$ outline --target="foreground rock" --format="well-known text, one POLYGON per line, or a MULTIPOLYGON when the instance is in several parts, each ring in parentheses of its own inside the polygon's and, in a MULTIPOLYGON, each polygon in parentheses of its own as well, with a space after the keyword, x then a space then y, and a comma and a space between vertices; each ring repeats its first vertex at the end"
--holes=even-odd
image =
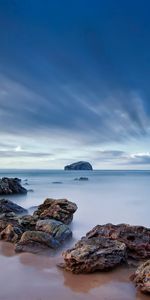
POLYGON ((139 259, 150 258, 150 229, 142 226, 131 226, 127 224, 123 224, 115 225, 111 224, 108 224, 104 225, 98 225, 91 230, 91 231, 87 233, 87 237, 89 238, 96 237, 103 237, 101 236, 122 242, 126 245, 127 249, 127 252, 128 256, 134 259, 139 259))
POLYGON ((49 249, 55 249, 61 246, 64 241, 72 236, 71 229, 66 225, 72 221, 73 215, 77 208, 76 204, 69 201, 65 199, 46 199, 43 204, 37 207, 34 207, 35 211, 33 215, 27 215, 28 211, 16 204, 9 200, 1 199, 0 202, 0 240, 4 240, 10 242, 15 243, 15 250, 18 252, 31 252, 36 253, 42 250, 49 249))
POLYGON ((98 270, 107 270, 112 268, 129 258, 141 260, 150 257, 150 229, 140 226, 132 226, 125 224, 116 225, 110 224, 104 225, 98 225, 89 232, 76 244, 74 248, 68 250, 63 253, 64 261, 64 267, 74 273, 89 273, 98 270))
POLYGON ((20 240, 15 246, 15 251, 18 252, 28 252, 37 253, 42 250, 44 250, 48 248, 55 249, 59 247, 60 246, 59 242, 55 239, 48 233, 41 231, 28 231, 24 232, 20 240))
POLYGON ((9 200, 3 199, 1 199, 0 202, 0 214, 13 212, 14 213, 19 215, 23 214, 27 214, 28 211, 22 207, 16 204, 9 200))
POLYGON ((23 187, 21 185, 21 180, 17 178, 10 178, 2 177, 4 178, 0 179, 0 195, 4 195, 17 194, 26 194, 27 192, 27 190, 23 187))
POLYGON ((132 280, 134 281, 135 285, 139 288, 141 292, 146 293, 150 293, 150 260, 147 261, 140 265, 133 275, 131 277, 132 280))
POLYGON ((64 223, 64 224, 68 224, 72 221, 73 217, 73 215, 77 209, 77 205, 76 204, 65 199, 57 199, 59 200, 51 199, 46 199, 43 204, 40 205, 33 215, 36 216, 41 219, 45 219, 49 218, 51 219, 55 219, 64 223))
POLYGON ((36 225, 36 230, 43 231, 48 233, 52 235, 56 240, 60 242, 64 242, 64 241, 72 236, 72 233, 69 227, 61 222, 52 219, 49 219, 45 220, 39 220, 36 225))
POLYGON ((126 261, 126 248, 125 244, 118 241, 102 237, 94 237, 92 238, 84 237, 76 244, 74 248, 68 250, 63 253, 64 261, 64 265, 65 269, 77 274, 80 273, 89 273, 100 270, 101 271, 105 270, 109 270, 126 261))
POLYGON ((76 162, 71 164, 64 167, 64 170, 93 170, 92 166, 89 162, 83 161, 78 161, 80 162, 76 162))

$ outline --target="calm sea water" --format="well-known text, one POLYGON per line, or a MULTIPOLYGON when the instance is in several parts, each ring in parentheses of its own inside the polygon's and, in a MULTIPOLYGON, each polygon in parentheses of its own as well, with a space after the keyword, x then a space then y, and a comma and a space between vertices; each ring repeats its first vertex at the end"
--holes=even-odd
MULTIPOLYGON (((77 203, 78 209, 74 216, 72 225, 73 237, 72 244, 94 226, 97 224, 103 224, 109 222, 116 223, 120 223, 124 222, 132 224, 137 224, 149 226, 149 219, 150 203, 149 199, 150 189, 150 171, 104 171, 80 172, 76 171, 72 172, 68 171, 14 171, 0 171, 0 177, 5 176, 18 177, 22 179, 22 183, 25 184, 25 179, 28 179, 29 185, 24 185, 27 189, 33 189, 35 192, 29 192, 24 196, 9 196, 7 198, 29 209, 32 206, 38 205, 43 202, 45 198, 49 197, 58 198, 66 198, 77 203), (75 181, 74 178, 86 176, 90 179, 87 181, 75 181), (61 181, 61 184, 54 184, 53 181, 61 181)), ((47 300, 51 299, 74 300, 146 300, 150 298, 138 292, 129 278, 133 271, 129 268, 123 267, 107 273, 99 272, 88 275, 74 275, 58 268, 57 264, 61 256, 61 252, 56 254, 54 257, 34 255, 29 253, 15 254, 13 245, 5 242, 1 241, 0 246, 0 279, 0 300, 47 300)), ((72 245, 66 243, 64 247, 67 248, 72 245)))
POLYGON ((40 205, 46 197, 57 198, 66 198, 74 202, 78 205, 78 210, 74 216, 74 220, 72 225, 75 239, 78 239, 90 229, 97 224, 102 224, 110 222, 115 223, 126 223, 150 226, 149 220, 150 202, 149 196, 150 192, 150 171, 82 171, 44 170, 30 170, 18 171, 14 170, 8 171, 0 171, 0 177, 4 176, 13 177, 18 177, 22 179, 22 184, 28 189, 33 189, 34 191, 22 196, 6 196, 10 199, 28 209, 32 206, 40 205), (81 177, 88 177, 89 181, 76 181, 73 179, 81 177), (25 185, 25 179, 27 179, 29 185, 25 185), (56 181, 62 184, 55 184, 56 181))

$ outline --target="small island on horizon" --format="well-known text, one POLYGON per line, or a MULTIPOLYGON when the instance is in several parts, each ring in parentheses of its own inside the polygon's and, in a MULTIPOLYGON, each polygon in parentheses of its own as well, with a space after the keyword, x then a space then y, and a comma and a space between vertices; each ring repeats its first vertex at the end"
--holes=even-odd
POLYGON ((92 165, 88 162, 84 161, 78 161, 80 162, 76 162, 71 164, 64 167, 64 170, 93 170, 93 169, 92 165))

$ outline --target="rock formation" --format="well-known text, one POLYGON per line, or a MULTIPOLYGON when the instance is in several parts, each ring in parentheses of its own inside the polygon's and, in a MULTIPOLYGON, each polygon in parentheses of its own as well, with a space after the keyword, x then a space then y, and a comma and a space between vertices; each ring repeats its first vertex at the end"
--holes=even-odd
POLYGON ((125 244, 120 242, 116 240, 114 241, 110 239, 102 237, 96 237, 90 238, 85 237, 80 240, 72 249, 68 250, 63 253, 65 269, 77 274, 78 273, 89 273, 100 270, 107 270, 111 269, 121 263, 126 261, 126 248, 125 244))
POLYGON ((75 203, 71 202, 66 199, 60 199, 56 200, 48 198, 48 199, 45 200, 43 204, 40 205, 33 215, 36 216, 41 219, 45 219, 48 218, 57 220, 63 222, 64 224, 68 224, 72 221, 73 217, 73 215, 77 209, 77 205, 75 203))
POLYGON ((150 293, 150 260, 149 260, 145 262, 139 266, 135 272, 131 277, 131 280, 133 280, 135 284, 140 290, 141 292, 146 293, 150 293))
POLYGON ((0 202, 0 214, 13 212, 13 213, 21 215, 22 214, 27 214, 28 212, 27 210, 16 204, 9 200, 3 199, 1 199, 0 202))
POLYGON ((89 162, 83 161, 78 161, 80 162, 76 162, 71 164, 64 167, 64 170, 93 170, 92 166, 89 162))
POLYGON ((98 225, 91 230, 91 231, 87 233, 87 237, 89 238, 94 237, 105 236, 103 237, 114 239, 112 240, 117 240, 121 242, 126 243, 125 244, 127 248, 127 252, 128 256, 134 259, 137 259, 150 258, 150 229, 142 226, 134 226, 126 224, 112 225, 114 224, 108 224, 104 225, 98 225))
POLYGON ((17 178, 8 178, 4 177, 0 179, 0 195, 18 194, 26 194, 27 192, 27 190, 23 187, 21 185, 21 180, 17 178))
POLYGON ((43 204, 38 207, 36 211, 33 215, 22 215, 22 213, 27 213, 27 211, 21 207, 8 200, 2 199, 0 202, 0 239, 10 242, 15 243, 15 250, 18 252, 22 252, 24 251, 36 253, 47 248, 50 249, 55 249, 61 246, 61 242, 62 243, 67 239, 69 239, 72 235, 71 229, 66 225, 73 219, 73 214, 77 208, 76 204, 69 201, 65 199, 60 199, 56 200, 52 199, 46 199, 43 204))
POLYGON ((64 261, 64 268, 73 272, 74 273, 87 273, 92 272, 98 270, 107 270, 114 267, 120 263, 127 261, 128 258, 136 259, 140 260, 146 258, 150 258, 150 229, 140 226, 132 226, 125 224, 116 225, 110 224, 104 225, 98 225, 89 232, 78 242, 76 244, 73 248, 68 250, 63 253, 64 261))

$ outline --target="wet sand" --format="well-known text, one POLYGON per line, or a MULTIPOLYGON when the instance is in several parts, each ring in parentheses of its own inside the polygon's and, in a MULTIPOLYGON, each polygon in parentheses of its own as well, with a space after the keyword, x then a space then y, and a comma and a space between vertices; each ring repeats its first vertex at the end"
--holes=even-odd
POLYGON ((48 256, 35 255, 27 253, 16 255, 14 252, 13 245, 5 242, 0 242, 0 300, 47 300, 51 299, 72 300, 96 299, 103 300, 149 300, 148 296, 142 294, 135 289, 134 285, 130 282, 129 277, 133 270, 126 267, 120 267, 111 272, 96 273, 88 275, 74 275, 57 267, 57 263, 63 261, 60 255, 52 257, 48 256))

